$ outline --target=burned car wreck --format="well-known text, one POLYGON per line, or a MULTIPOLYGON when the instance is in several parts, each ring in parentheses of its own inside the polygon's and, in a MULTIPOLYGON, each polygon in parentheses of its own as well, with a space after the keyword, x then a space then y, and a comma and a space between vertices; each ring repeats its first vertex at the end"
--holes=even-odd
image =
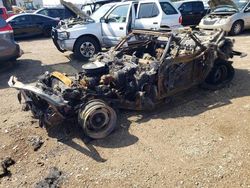
POLYGON ((89 137, 96 139, 104 138, 114 130, 117 124, 117 118, 116 109, 146 110, 155 108, 160 103, 164 102, 168 97, 197 85, 210 89, 217 89, 222 87, 229 83, 234 77, 234 70, 232 63, 229 59, 236 55, 242 54, 233 50, 233 40, 224 37, 224 31, 201 31, 181 30, 177 32, 134 30, 117 45, 107 52, 97 54, 94 62, 84 64, 82 71, 74 76, 68 76, 60 72, 46 73, 34 85, 24 84, 18 81, 16 77, 12 76, 8 83, 10 87, 15 88, 20 91, 18 95, 19 102, 23 97, 26 104, 32 112, 34 117, 39 119, 42 125, 54 125, 62 123, 65 120, 75 118, 83 129, 84 134, 89 137))

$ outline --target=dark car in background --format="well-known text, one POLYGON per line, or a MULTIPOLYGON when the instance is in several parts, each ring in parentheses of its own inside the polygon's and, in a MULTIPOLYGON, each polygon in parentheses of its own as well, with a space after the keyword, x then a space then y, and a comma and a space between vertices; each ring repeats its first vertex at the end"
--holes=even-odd
POLYGON ((203 1, 197 0, 185 0, 183 1, 179 1, 174 3, 177 9, 181 12, 182 16, 182 25, 185 26, 195 26, 199 24, 202 18, 206 15, 206 11, 204 6, 203 1))
POLYGON ((34 14, 39 14, 55 18, 60 18, 58 19, 62 20, 70 18, 75 17, 77 16, 71 11, 63 7, 50 7, 46 8, 42 8, 34 12, 34 14))
POLYGON ((13 60, 14 60, 21 56, 22 55, 22 51, 19 46, 14 40, 13 31, 12 27, 7 23, 6 22, 4 19, 0 18, 0 61, 13 60))
POLYGON ((25 14, 21 14, 10 17, 12 18, 7 19, 7 21, 12 27, 13 28, 15 37, 21 37, 34 36, 39 35, 50 36, 51 34, 52 27, 53 27, 57 26, 60 20, 55 18, 52 18, 47 16, 29 13, 23 13, 25 14))

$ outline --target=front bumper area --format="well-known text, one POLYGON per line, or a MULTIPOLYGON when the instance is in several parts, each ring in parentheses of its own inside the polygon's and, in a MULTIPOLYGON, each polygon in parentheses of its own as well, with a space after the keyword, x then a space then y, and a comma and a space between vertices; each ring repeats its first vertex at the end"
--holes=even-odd
POLYGON ((216 23, 211 25, 207 25, 202 22, 200 22, 199 27, 201 29, 213 30, 217 29, 221 29, 226 32, 230 32, 231 28, 232 27, 230 23, 220 24, 216 24, 216 23))
POLYGON ((57 49, 61 52, 69 51, 73 51, 74 45, 76 39, 72 39, 62 40, 58 39, 58 32, 56 28, 53 28, 52 31, 52 38, 53 42, 57 49))

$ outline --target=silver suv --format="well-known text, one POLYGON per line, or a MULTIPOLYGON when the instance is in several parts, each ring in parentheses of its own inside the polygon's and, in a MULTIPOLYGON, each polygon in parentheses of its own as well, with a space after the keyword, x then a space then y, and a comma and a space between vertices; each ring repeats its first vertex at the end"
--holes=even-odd
POLYGON ((179 11, 172 4, 170 0, 140 0, 138 1, 128 1, 106 4, 101 7, 89 17, 80 10, 67 2, 62 1, 62 3, 77 14, 81 19, 68 20, 64 21, 56 28, 52 32, 52 37, 55 45, 60 52, 69 51, 73 51, 76 56, 80 59, 88 59, 100 51, 102 47, 111 47, 115 45, 133 29, 142 29, 157 30, 165 28, 177 29, 181 27, 182 17, 179 11))

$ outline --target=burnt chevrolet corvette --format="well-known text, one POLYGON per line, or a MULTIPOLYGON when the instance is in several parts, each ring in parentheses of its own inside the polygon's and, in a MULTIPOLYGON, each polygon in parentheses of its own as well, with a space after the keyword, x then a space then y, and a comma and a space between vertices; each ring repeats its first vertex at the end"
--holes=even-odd
POLYGON ((117 125, 117 118, 116 109, 145 110, 151 110, 171 96, 197 85, 210 89, 217 89, 221 88, 230 82, 234 76, 234 70, 232 63, 229 59, 236 55, 243 55, 233 50, 233 41, 225 37, 224 31, 193 31, 184 29, 177 32, 134 30, 107 52, 97 54, 94 61, 83 65, 82 69, 78 74, 71 76, 58 72, 46 73, 34 84, 24 84, 18 81, 16 77, 12 76, 8 83, 10 87, 15 88, 19 91, 18 98, 20 102, 24 99, 26 106, 32 113, 34 117, 39 119, 41 125, 56 125, 70 119, 76 119, 82 128, 85 135, 95 139, 104 138, 114 130, 117 125))

